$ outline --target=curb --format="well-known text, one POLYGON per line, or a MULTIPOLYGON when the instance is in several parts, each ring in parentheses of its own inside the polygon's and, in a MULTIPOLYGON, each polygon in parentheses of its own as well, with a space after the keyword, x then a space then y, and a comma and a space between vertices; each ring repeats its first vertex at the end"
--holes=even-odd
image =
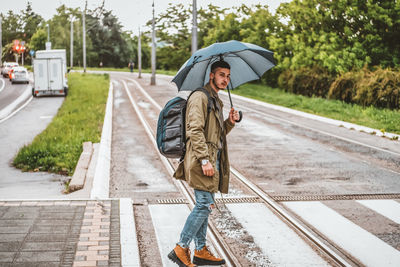
POLYGON ((93 184, 90 195, 92 199, 98 198, 100 199, 104 199, 109 197, 109 191, 110 169, 111 152, 112 130, 112 120, 113 98, 113 85, 110 79, 110 84, 108 97, 106 107, 106 109, 101 138, 99 149, 99 153, 98 157, 94 176, 93 180, 93 184))
POLYGON ((132 199, 128 198, 120 198, 120 232, 121 254, 121 267, 140 267, 140 263, 139 250, 137 240, 137 236, 132 203, 132 199))
POLYGON ((92 142, 84 142, 82 146, 83 146, 83 151, 81 154, 77 164, 73 175, 68 187, 69 188, 69 192, 71 192, 82 189, 84 187, 88 170, 91 160, 93 152, 93 146, 92 142))

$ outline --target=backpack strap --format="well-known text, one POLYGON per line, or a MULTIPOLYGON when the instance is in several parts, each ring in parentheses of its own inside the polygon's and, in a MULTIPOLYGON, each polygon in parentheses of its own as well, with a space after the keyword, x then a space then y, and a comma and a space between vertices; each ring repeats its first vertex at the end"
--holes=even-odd
POLYGON ((187 101, 188 101, 190 97, 194 92, 199 91, 203 92, 207 96, 208 100, 207 107, 207 118, 209 113, 210 113, 213 106, 215 107, 215 100, 214 98, 210 96, 209 92, 203 87, 199 87, 191 92, 187 99, 187 101))

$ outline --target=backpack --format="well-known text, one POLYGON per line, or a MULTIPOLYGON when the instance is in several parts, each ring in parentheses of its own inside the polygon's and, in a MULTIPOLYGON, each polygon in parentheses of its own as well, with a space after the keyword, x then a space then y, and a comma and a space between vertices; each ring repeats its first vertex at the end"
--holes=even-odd
POLYGON ((205 93, 208 99, 207 110, 207 119, 212 107, 213 101, 208 91, 204 88, 197 88, 196 90, 192 91, 186 99, 179 96, 177 96, 166 103, 165 107, 160 111, 157 127, 157 132, 156 136, 157 146, 161 154, 168 158, 179 158, 183 160, 186 150, 186 142, 185 121, 187 101, 194 92, 199 91, 205 93))

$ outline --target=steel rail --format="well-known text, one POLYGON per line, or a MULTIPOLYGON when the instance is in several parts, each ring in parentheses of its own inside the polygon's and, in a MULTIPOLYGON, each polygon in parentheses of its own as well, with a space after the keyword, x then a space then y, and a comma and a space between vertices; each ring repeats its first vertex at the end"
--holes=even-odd
MULTIPOLYGON (((313 233, 306 228, 295 218, 288 212, 278 204, 278 202, 274 200, 262 190, 248 179, 246 178, 235 169, 231 166, 230 170, 242 183, 259 197, 263 200, 263 202, 278 214, 281 219, 293 227, 297 230, 307 239, 316 246, 327 255, 336 263, 341 266, 352 266, 352 265, 328 246, 321 241, 316 234, 313 233)), ((132 79, 128 79, 136 84, 136 86, 149 101, 160 110, 162 109, 160 105, 148 94, 138 82, 132 79)), ((165 160, 165 157, 160 157, 165 160)), ((156 147, 157 151, 159 149, 156 147)))
MULTIPOLYGON (((214 247, 217 251, 220 256, 226 260, 225 265, 230 267, 241 266, 239 261, 224 240, 213 223, 210 220, 208 230, 209 236, 214 247)), ((159 153, 154 133, 144 117, 138 106, 134 100, 131 94, 125 81, 121 80, 124 86, 126 92, 133 107, 147 134, 153 145, 155 150, 158 154, 159 157, 166 168, 170 176, 172 177, 174 170, 172 163, 159 153)), ((172 179, 174 183, 189 202, 190 210, 195 206, 194 197, 190 192, 184 185, 182 181, 177 181, 176 179, 172 179)))
POLYGON ((260 188, 245 177, 235 169, 231 166, 230 170, 245 186, 253 191, 256 195, 262 199, 265 204, 266 204, 279 214, 281 218, 303 234, 306 238, 314 244, 328 255, 337 263, 342 266, 352 266, 344 258, 339 255, 328 246, 321 241, 317 236, 307 229, 295 218, 290 214, 260 188))

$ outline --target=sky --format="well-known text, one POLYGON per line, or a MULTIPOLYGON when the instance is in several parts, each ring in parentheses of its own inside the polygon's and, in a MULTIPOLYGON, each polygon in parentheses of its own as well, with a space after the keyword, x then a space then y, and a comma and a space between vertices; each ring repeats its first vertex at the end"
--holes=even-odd
MULTIPOLYGON (((105 6, 107 10, 113 10, 113 13, 119 18, 124 30, 132 31, 137 36, 139 26, 142 27, 152 18, 152 0, 105 0, 105 6)), ((84 8, 85 4, 85 0, 29 0, 32 4, 33 11, 39 14, 46 20, 50 19, 56 12, 56 8, 63 4, 64 4, 68 7, 79 7, 84 8)), ((290 0, 247 0, 243 1, 237 0, 197 0, 197 8, 205 7, 210 3, 217 6, 230 8, 228 7, 239 6, 243 3, 247 5, 255 4, 268 5, 271 12, 274 12, 281 2, 287 2, 290 0)), ((10 9, 17 13, 26 8, 27 0, 14 0, 10 1, 2 0, 3 4, 0 4, 0 13, 6 14, 10 9)), ((155 6, 155 15, 161 13, 167 9, 169 3, 181 3, 189 6, 194 0, 154 0, 155 6)), ((102 3, 102 0, 88 0, 88 8, 92 9, 98 6, 102 3)))

